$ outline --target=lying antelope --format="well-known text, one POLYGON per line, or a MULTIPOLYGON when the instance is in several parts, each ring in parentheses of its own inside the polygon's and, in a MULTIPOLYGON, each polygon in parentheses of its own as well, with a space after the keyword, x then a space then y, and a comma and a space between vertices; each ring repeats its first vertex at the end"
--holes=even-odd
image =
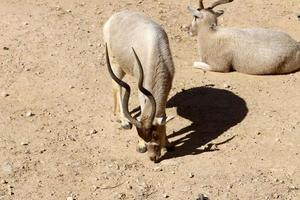
POLYGON ((136 12, 124 11, 115 14, 106 22, 103 29, 104 35, 104 40, 107 44, 106 51, 106 57, 109 72, 113 81, 114 111, 116 112, 119 103, 121 126, 126 129, 131 128, 131 123, 135 126, 139 135, 144 141, 139 141, 138 150, 140 152, 148 151, 149 158, 156 163, 161 154, 161 150, 167 150, 171 145, 166 136, 166 124, 171 118, 166 118, 166 103, 171 88, 174 75, 174 68, 172 56, 170 51, 168 38, 166 33, 163 28, 148 17, 136 12), (134 76, 139 77, 139 99, 141 110, 141 116, 139 120, 131 116, 128 108, 128 104, 130 95, 130 86, 121 80, 127 74, 134 76), (122 88, 126 89, 123 96, 122 88))
POLYGON ((291 38, 289 35, 283 32, 259 28, 237 28, 219 27, 216 19, 224 13, 222 10, 218 11, 213 10, 216 6, 234 1, 232 0, 220 0, 212 4, 212 6, 205 8, 203 4, 203 0, 200 0, 199 9, 188 8, 192 14, 194 18, 190 27, 190 35, 197 35, 198 39, 198 48, 200 56, 200 62, 194 62, 194 67, 204 70, 220 72, 228 72, 231 70, 235 70, 243 73, 260 75, 269 74, 281 74, 293 72, 300 69, 300 43, 291 38))

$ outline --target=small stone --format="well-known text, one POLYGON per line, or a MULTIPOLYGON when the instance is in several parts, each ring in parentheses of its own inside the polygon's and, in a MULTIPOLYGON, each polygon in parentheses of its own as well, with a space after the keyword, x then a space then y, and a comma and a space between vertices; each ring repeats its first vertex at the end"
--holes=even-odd
POLYGON ((181 28, 182 31, 189 31, 190 27, 189 25, 182 25, 181 28))
POLYGON ((299 188, 293 185, 288 188, 291 190, 299 190, 299 188))
POLYGON ((116 199, 125 199, 126 198, 126 194, 122 193, 115 193, 114 195, 116 199))
POLYGON ((281 143, 281 140, 278 138, 276 138, 275 141, 279 143, 281 143))
POLYGON ((76 200, 76 195, 75 195, 72 193, 68 195, 70 196, 67 197, 67 200, 76 200))
POLYGON ((230 89, 230 85, 229 85, 225 83, 224 82, 223 87, 228 89, 229 87, 230 89))
POLYGON ((9 48, 7 47, 3 47, 3 50, 9 50, 9 48))
POLYGON ((3 91, 3 92, 0 93, 0 96, 4 98, 4 97, 8 97, 9 95, 9 94, 3 91))
POLYGON ((30 24, 28 22, 24 22, 23 25, 25 25, 25 26, 30 24))
POLYGON ((28 117, 32 117, 34 115, 31 111, 27 111, 25 116, 28 117))
POLYGON ((189 173, 189 178, 193 178, 194 176, 194 174, 193 173, 189 173))
POLYGON ((1 184, 7 184, 8 182, 6 180, 2 179, 1 182, 1 184))
POLYGON ((94 185, 93 188, 94 191, 98 190, 99 188, 100 190, 100 187, 96 185, 94 185))
POLYGON ((65 10, 69 13, 71 13, 73 11, 69 9, 65 10))
POLYGON ((165 194, 162 196, 165 198, 169 198, 169 195, 165 194))
POLYGON ((2 165, 2 171, 7 174, 12 174, 13 172, 13 167, 10 163, 6 162, 2 165))
POLYGON ((48 150, 44 149, 41 149, 40 152, 40 154, 42 154, 48 150))
POLYGON ((21 142, 21 145, 24 146, 28 146, 29 144, 29 142, 23 142, 25 141, 21 142))
POLYGON ((14 195, 13 189, 14 187, 10 185, 8 185, 8 191, 9 195, 14 195))
POLYGON ((72 85, 69 86, 70 89, 74 89, 76 87, 72 85))
POLYGON ((155 167, 154 170, 156 172, 162 171, 164 170, 160 167, 155 167))
POLYGON ((97 134, 97 130, 93 129, 92 128, 89 132, 91 135, 96 134, 97 134))

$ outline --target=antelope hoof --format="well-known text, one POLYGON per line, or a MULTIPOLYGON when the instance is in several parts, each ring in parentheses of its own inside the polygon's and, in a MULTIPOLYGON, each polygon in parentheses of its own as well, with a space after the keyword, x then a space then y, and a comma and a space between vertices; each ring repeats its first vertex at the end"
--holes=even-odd
POLYGON ((163 154, 166 154, 168 151, 166 147, 163 147, 161 150, 162 155, 163 154))
POLYGON ((145 143, 143 142, 139 142, 136 148, 137 152, 142 153, 148 152, 147 151, 147 147, 145 143))
POLYGON ((121 123, 121 128, 126 130, 130 130, 132 128, 132 124, 128 122, 125 122, 121 123))
POLYGON ((206 71, 210 71, 211 69, 211 67, 207 64, 203 62, 194 62, 193 67, 194 68, 201 69, 206 71))

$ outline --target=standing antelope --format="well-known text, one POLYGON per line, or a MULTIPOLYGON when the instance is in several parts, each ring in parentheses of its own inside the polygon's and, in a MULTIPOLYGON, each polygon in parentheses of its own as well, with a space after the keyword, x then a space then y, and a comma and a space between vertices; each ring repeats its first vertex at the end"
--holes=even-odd
POLYGON ((216 6, 234 1, 232 0, 220 0, 216 2, 209 7, 205 8, 203 4, 203 0, 200 0, 200 6, 198 9, 188 8, 191 12, 194 18, 190 28, 190 35, 197 35, 198 39, 198 48, 200 56, 200 62, 194 62, 194 67, 209 71, 228 72, 232 69, 243 73, 260 75, 267 74, 280 74, 293 72, 300 69, 300 43, 291 38, 289 35, 283 32, 259 28, 239 28, 221 27, 217 25, 217 18, 225 12, 221 11, 215 11, 213 10, 216 6))
POLYGON ((106 56, 108 68, 113 81, 114 111, 116 112, 119 103, 121 126, 126 129, 131 128, 131 123, 135 126, 139 135, 145 142, 139 141, 138 151, 144 153, 147 149, 149 157, 152 161, 156 162, 161 154, 161 149, 166 150, 171 146, 166 136, 166 124, 171 118, 166 117, 166 102, 171 88, 174 75, 174 67, 168 39, 167 35, 163 28, 148 17, 136 12, 126 11, 114 14, 105 24, 103 30, 104 36, 104 40, 107 44, 106 49, 106 56), (129 114, 128 104, 130 93, 130 86, 121 80, 127 74, 134 76, 139 77, 139 98, 141 110, 141 115, 140 120, 136 119, 129 114), (126 89, 123 96, 122 88, 126 89))

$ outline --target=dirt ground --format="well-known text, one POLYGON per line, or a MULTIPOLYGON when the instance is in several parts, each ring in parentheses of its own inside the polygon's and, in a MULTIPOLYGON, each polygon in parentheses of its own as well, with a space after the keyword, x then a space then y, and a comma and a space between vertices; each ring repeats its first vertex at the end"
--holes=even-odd
MULTIPOLYGON (((62 1, 38 0, 0 0, 0 183, 0 200, 32 200, 41 199, 50 200, 71 199, 86 200, 99 199, 103 200, 118 199, 152 200, 167 199, 177 200, 200 199, 201 194, 212 200, 256 200, 267 199, 296 200, 300 198, 300 73, 276 76, 252 76, 234 72, 225 74, 208 72, 192 69, 192 63, 197 57, 195 39, 187 36, 184 27, 190 23, 191 17, 186 9, 187 5, 197 5, 197 1, 185 0, 178 1, 166 0, 122 0, 66 0, 62 1), (167 114, 177 116, 168 126, 169 139, 176 145, 175 151, 164 155, 161 162, 157 164, 152 163, 145 154, 136 153, 137 134, 134 129, 128 131, 120 130, 120 126, 112 112, 111 82, 105 66, 102 26, 112 13, 125 9, 137 10, 145 13, 161 24, 168 34, 176 68, 176 74, 168 105, 167 114)), ((296 17, 300 12, 300 0, 236 0, 232 3, 222 7, 226 11, 221 20, 221 25, 247 27, 266 27, 284 31, 300 42, 300 23, 296 17)), ((137 104, 137 95, 134 89, 131 105, 133 109, 137 104)), ((136 79, 129 84, 136 85, 136 79)))

